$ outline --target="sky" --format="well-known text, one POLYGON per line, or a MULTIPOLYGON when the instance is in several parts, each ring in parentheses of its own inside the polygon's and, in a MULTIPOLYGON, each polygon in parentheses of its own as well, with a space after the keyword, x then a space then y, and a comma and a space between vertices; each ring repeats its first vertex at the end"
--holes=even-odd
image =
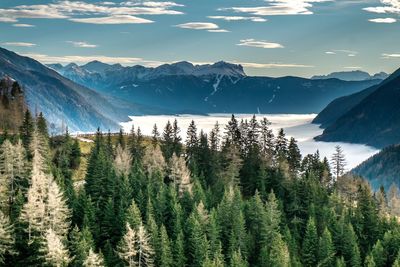
POLYGON ((175 0, 133 0, 129 1, 111 0, 100 1, 92 0, 73 1, 55 0, 0 0, 0 46, 18 53, 32 57, 44 63, 59 63, 66 64, 72 62, 82 64, 94 60, 98 60, 108 63, 120 63, 124 65, 138 65, 152 66, 186 60, 196 64, 217 62, 222 60, 243 65, 248 75, 267 76, 273 77, 291 75, 307 77, 317 74, 325 74, 336 71, 362 70, 372 73, 383 71, 390 73, 400 67, 400 0, 175 0))

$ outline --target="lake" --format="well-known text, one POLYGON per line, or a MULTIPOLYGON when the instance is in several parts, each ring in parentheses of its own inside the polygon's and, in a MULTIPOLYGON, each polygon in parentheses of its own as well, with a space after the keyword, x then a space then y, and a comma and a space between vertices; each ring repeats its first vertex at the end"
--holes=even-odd
MULTIPOLYGON (((281 127, 285 130, 288 138, 293 137, 297 140, 300 149, 303 155, 314 153, 319 150, 321 157, 326 157, 330 159, 334 151, 336 145, 340 145, 346 155, 347 167, 348 171, 379 151, 375 148, 364 145, 344 143, 329 142, 317 142, 312 138, 321 134, 323 130, 317 125, 310 123, 317 114, 258 114, 257 117, 260 121, 264 116, 272 123, 271 128, 276 134, 281 127)), ((133 125, 141 128, 142 134, 150 136, 154 125, 156 123, 161 134, 168 120, 172 122, 176 118, 181 129, 181 136, 184 141, 186 137, 186 131, 191 121, 194 120, 197 126, 198 132, 202 129, 207 133, 211 131, 217 121, 220 125, 221 132, 225 132, 224 127, 231 118, 231 114, 210 114, 209 116, 191 115, 186 115, 172 116, 168 115, 148 116, 130 116, 131 121, 120 123, 125 132, 129 132, 133 125)), ((239 120, 244 119, 251 119, 253 114, 238 114, 234 116, 239 120)))

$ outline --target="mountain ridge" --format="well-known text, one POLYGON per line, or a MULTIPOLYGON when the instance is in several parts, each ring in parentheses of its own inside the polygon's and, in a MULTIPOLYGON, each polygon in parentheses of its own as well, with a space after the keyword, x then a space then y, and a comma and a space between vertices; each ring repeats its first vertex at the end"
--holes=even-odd
MULTIPOLYGON (((396 144, 400 142, 400 116, 398 112, 398 104, 400 101, 400 68, 375 88, 368 88, 369 92, 364 91, 365 95, 360 98, 358 103, 349 106, 349 110, 328 125, 321 136, 316 137, 316 140, 323 141, 339 141, 366 144, 380 148, 391 145, 396 144)), ((334 110, 331 105, 329 109, 334 110)))

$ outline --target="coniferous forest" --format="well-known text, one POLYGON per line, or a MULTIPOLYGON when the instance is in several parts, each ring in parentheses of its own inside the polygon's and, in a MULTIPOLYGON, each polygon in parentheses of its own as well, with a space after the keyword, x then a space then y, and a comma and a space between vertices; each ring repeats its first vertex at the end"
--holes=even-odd
POLYGON ((18 133, 3 134, 1 138, 0 161, 0 265, 5 266, 153 266, 172 267, 191 266, 195 267, 298 266, 366 266, 371 267, 400 266, 400 227, 395 211, 399 206, 398 191, 387 194, 383 188, 375 193, 364 180, 345 174, 343 169, 345 156, 339 146, 331 159, 321 159, 318 153, 302 157, 295 139, 288 139, 283 130, 274 135, 267 119, 239 121, 233 116, 226 128, 215 127, 208 135, 196 128, 194 121, 187 130, 187 140, 181 140, 179 126, 176 121, 168 124, 162 130, 155 125, 152 137, 143 137, 138 126, 128 134, 110 134, 99 131, 87 140, 71 137, 68 132, 59 136, 49 136, 45 118, 41 114, 33 116, 27 111, 18 133), (83 149, 88 147, 91 151, 85 154, 83 149))

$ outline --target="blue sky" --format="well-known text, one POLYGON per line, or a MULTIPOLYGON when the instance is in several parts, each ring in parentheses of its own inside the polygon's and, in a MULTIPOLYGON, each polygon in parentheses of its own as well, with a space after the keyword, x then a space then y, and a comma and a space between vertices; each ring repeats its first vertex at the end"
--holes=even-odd
POLYGON ((191 0, 161 1, 157 0, 141 1, 136 0, 126 1, 112 0, 98 1, 0 0, 0 46, 35 58, 44 63, 57 62, 65 64, 73 61, 80 64, 96 59, 109 63, 136 64, 151 66, 185 60, 200 64, 214 62, 222 60, 242 64, 249 75, 277 76, 294 75, 307 77, 316 74, 324 74, 334 71, 341 71, 359 69, 373 73, 381 71, 392 72, 400 66, 400 0, 191 0))

